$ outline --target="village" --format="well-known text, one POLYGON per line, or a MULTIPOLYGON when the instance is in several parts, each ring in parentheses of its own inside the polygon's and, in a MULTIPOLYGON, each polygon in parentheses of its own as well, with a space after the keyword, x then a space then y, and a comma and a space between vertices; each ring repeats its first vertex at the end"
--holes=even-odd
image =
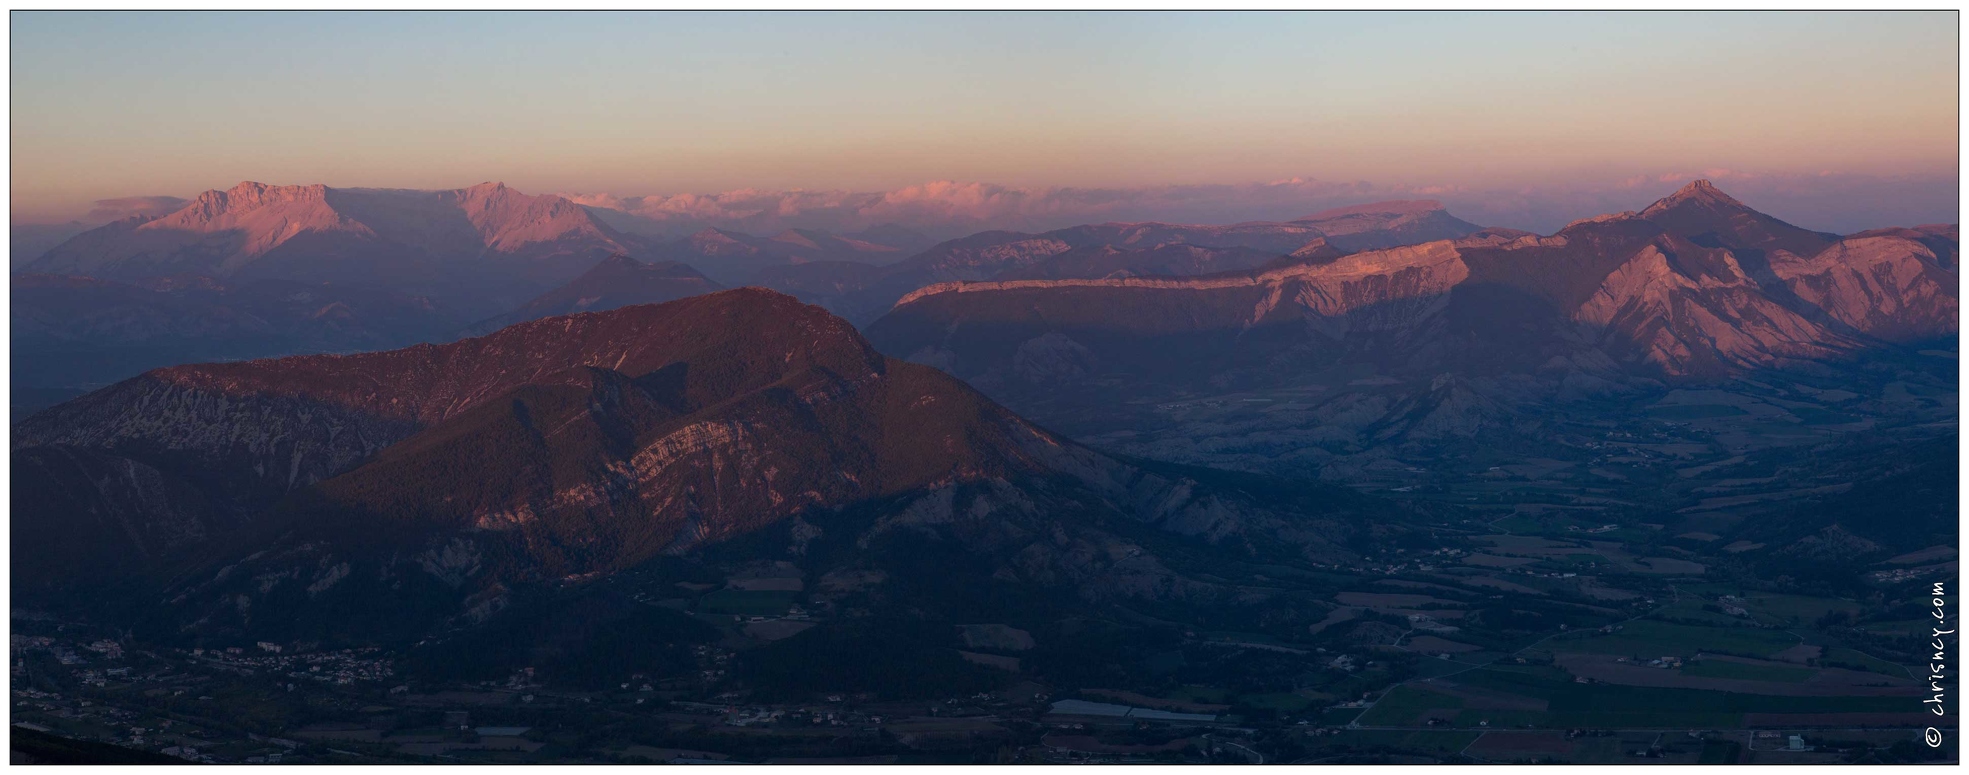
POLYGON ((989 749, 994 760, 1065 763, 1245 760, 1229 743, 1207 740, 1238 737, 1234 718, 1051 697, 1051 688, 1028 680, 997 691, 925 701, 880 701, 864 693, 832 693, 807 703, 749 703, 733 692, 696 699, 681 687, 715 685, 734 654, 716 646, 698 646, 694 652, 702 668, 692 680, 630 674, 608 691, 575 692, 543 686, 527 668, 506 679, 453 687, 399 684, 390 659, 373 649, 317 651, 264 641, 242 646, 154 651, 127 648, 122 640, 78 631, 13 636, 10 647, 13 724, 16 729, 93 741, 197 763, 610 760, 627 762, 830 761, 877 763, 989 749), (557 741, 555 719, 591 713, 653 734, 625 734, 581 756, 557 741), (761 745, 814 748, 815 756, 744 757, 728 751, 761 745), (695 737, 718 745, 661 744, 695 737), (844 750, 867 756, 823 755, 844 750))

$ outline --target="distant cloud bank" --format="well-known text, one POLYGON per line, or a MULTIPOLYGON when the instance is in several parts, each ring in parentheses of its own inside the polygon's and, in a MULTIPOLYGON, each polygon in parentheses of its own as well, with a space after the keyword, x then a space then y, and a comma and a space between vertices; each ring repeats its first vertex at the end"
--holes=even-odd
POLYGON ((161 216, 182 208, 188 200, 173 196, 137 196, 96 200, 85 218, 85 222, 108 222, 136 215, 161 216))
POLYGON ((1130 188, 1010 187, 986 183, 936 181, 880 192, 740 189, 721 193, 638 196, 562 194, 581 204, 616 213, 617 226, 650 233, 682 234, 710 226, 765 234, 796 227, 846 232, 892 223, 941 238, 990 229, 1039 230, 1103 221, 1159 221, 1193 223, 1290 220, 1325 209, 1387 199, 1436 199, 1465 220, 1549 233, 1578 218, 1641 208, 1695 178, 1708 178, 1749 205, 1808 228, 1845 233, 1884 226, 1957 221, 1957 183, 1954 177, 1888 177, 1842 174, 1762 174, 1712 169, 1638 176, 1594 186, 1481 189, 1450 186, 1407 186, 1297 178, 1241 185, 1179 185, 1130 188))

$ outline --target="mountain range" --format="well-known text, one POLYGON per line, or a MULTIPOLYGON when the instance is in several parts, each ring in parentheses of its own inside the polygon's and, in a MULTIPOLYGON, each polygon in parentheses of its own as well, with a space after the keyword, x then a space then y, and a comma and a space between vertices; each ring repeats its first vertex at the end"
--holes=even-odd
MULTIPOLYGON (((870 265, 892 263, 909 255, 906 248, 813 230, 787 230, 769 237, 760 237, 740 232, 708 228, 676 240, 652 242, 646 254, 692 265, 722 283, 743 284, 754 279, 761 271, 818 263, 845 262, 870 265)), ((907 233, 887 233, 887 237, 906 245, 919 245, 923 239, 907 233)))
MULTIPOLYGON (((1192 226, 1151 223, 1088 225, 1040 233, 985 232, 933 245, 900 259, 919 236, 893 227, 854 237, 791 229, 770 238, 714 229, 667 241, 613 229, 597 209, 490 184, 441 193, 248 184, 206 194, 163 216, 136 215, 75 237, 23 268, 66 275, 14 275, 18 405, 30 408, 158 366, 215 359, 371 349, 478 334, 543 316, 653 302, 745 283, 774 288, 864 325, 885 353, 941 366, 1018 409, 1060 426, 1090 419, 1080 408, 1056 417, 1047 406, 1077 406, 1108 393, 1145 401, 1306 382, 1313 373, 1352 373, 1329 396, 1374 395, 1380 411, 1320 409, 1330 436, 1335 415, 1372 434, 1470 434, 1550 397, 1630 394, 1662 381, 1715 380, 1757 369, 1849 362, 1856 354, 1954 336, 1957 235, 1953 225, 1883 229, 1842 236, 1814 232, 1768 217, 1700 180, 1643 210, 1577 221, 1549 237, 1467 223, 1428 200, 1393 201, 1328 210, 1291 221, 1192 226), (1349 385, 1360 379, 1394 379, 1407 387, 1349 385)), ((1138 422, 1123 412, 1102 428, 1138 422)))
POLYGON ((204 276, 147 277, 124 282, 88 277, 18 274, 10 278, 14 407, 35 408, 158 367, 194 362, 267 357, 302 352, 348 352, 388 348, 445 337, 458 327, 458 315, 435 300, 373 286, 267 279, 219 280, 204 276))
POLYGON ((1143 529, 1209 552, 1331 560, 1345 556, 1349 520, 1380 507, 1331 487, 1285 513, 1273 502, 1103 455, 1032 425, 938 370, 883 357, 840 318, 770 291, 740 288, 671 302, 536 320, 456 343, 349 356, 308 356, 160 369, 34 415, 15 426, 16 544, 38 548, 13 566, 17 600, 58 601, 77 594, 120 596, 188 633, 211 636, 407 639, 486 619, 532 591, 609 576, 653 560, 771 531, 800 546, 831 534, 848 541, 825 570, 896 574, 869 546, 929 541, 974 556, 982 574, 966 583, 1031 585, 1094 598, 1208 595, 1212 586, 1175 570, 1141 545, 1143 529))
POLYGON ((1083 437, 1128 432, 1120 448, 1139 454, 1217 465, 1280 465, 1292 458, 1330 466, 1336 454, 1409 438, 1464 437, 1518 422, 1559 400, 1658 394, 1666 386, 1731 380, 1765 369, 1826 370, 1953 339, 1957 330, 1957 237, 1954 225, 1873 231, 1841 237, 1804 230, 1754 211, 1706 182, 1696 182, 1644 210, 1579 221, 1549 237, 1479 231, 1464 237, 1200 276, 963 280, 919 286, 867 328, 871 340, 891 355, 943 367, 1022 412, 1083 437), (1244 428, 1244 437, 1269 427, 1270 443, 1209 452, 1169 413, 1127 408, 1285 388, 1315 391, 1304 410, 1244 428), (1169 446, 1137 446, 1161 431, 1187 440, 1169 446))
POLYGON ((446 192, 269 185, 249 182, 187 200, 148 198, 103 210, 105 217, 128 213, 14 264, 15 326, 33 335, 15 341, 28 354, 13 404, 30 409, 159 366, 208 360, 387 347, 477 333, 543 315, 667 300, 689 293, 748 284, 779 289, 866 323, 922 284, 1002 276, 1089 277, 1205 273, 1261 265, 1297 252, 1301 258, 1466 234, 1476 230, 1430 202, 1391 202, 1330 211, 1286 224, 1248 223, 1223 228, 1117 223, 1038 234, 992 232, 938 244, 908 229, 885 224, 847 234, 789 228, 767 237, 710 227, 675 239, 616 227, 622 213, 553 196, 529 196, 494 182, 446 192), (307 289, 285 313, 273 301, 239 302, 250 294, 287 287, 307 289), (367 301, 302 308, 312 297, 360 295, 367 301), (664 268, 637 272, 607 262, 623 255, 664 268), (422 308, 395 310, 385 299, 413 300, 422 308), (225 292, 193 293, 187 289, 200 284, 225 292), (172 341, 172 332, 200 332, 172 341))
POLYGON ((1285 223, 1253 222, 1222 226, 1191 226, 1154 223, 1113 223, 1075 227, 1036 234, 998 231, 984 232, 938 244, 903 261, 876 269, 839 265, 761 273, 758 283, 801 296, 858 322, 874 320, 910 292, 935 283, 997 279, 1030 275, 1093 279, 1118 276, 1209 273, 1260 266, 1294 255, 1314 261, 1374 246, 1403 245, 1470 235, 1482 229, 1449 215, 1438 202, 1426 201, 1387 202, 1328 211, 1285 223))
POLYGON ((263 278, 320 282, 375 284, 440 298, 465 310, 503 311, 544 289, 573 278, 604 256, 629 249, 633 242, 564 198, 529 195, 492 183, 446 191, 329 188, 323 185, 273 186, 246 181, 226 191, 206 191, 179 210, 160 217, 134 216, 79 234, 15 271, 125 279, 194 273, 224 279, 263 278))
POLYGON ((1416 245, 1353 252, 1329 260, 1179 279, 1113 277, 1014 279, 926 284, 902 298, 894 311, 870 328, 903 349, 932 348, 927 359, 951 355, 963 364, 1010 356, 937 349, 965 338, 962 328, 1016 325, 993 318, 995 308, 1010 306, 1019 322, 1071 337, 1070 311, 1093 299, 1107 314, 1097 326, 1111 332, 1173 326, 1183 333, 1225 332, 1250 340, 1281 326, 1304 331, 1292 345, 1309 357, 1342 357, 1349 350, 1429 370, 1446 361, 1348 341, 1350 336, 1383 336, 1413 348, 1448 348, 1429 328, 1445 324, 1461 328, 1477 349, 1507 345, 1538 352, 1513 360, 1542 362, 1568 348, 1590 348, 1663 376, 1685 377, 1836 355, 1877 343, 1910 343, 1955 333, 1956 232, 1952 225, 1866 232, 1846 238, 1803 230, 1752 210, 1701 180, 1645 209, 1574 223, 1551 237, 1484 232, 1416 245), (1172 319, 1160 303, 1166 299, 1217 314, 1172 319), (1514 315, 1531 327, 1505 331, 1486 326, 1514 315), (922 343, 907 337, 916 330, 941 332, 947 339, 922 343), (1525 339, 1534 330, 1549 341, 1525 339))
MULTIPOLYGON (((1426 201, 1381 202, 1282 221, 1210 226, 1108 222, 1035 233, 996 231, 905 249, 909 234, 703 231, 677 238, 632 234, 583 206, 480 187, 453 192, 235 191, 82 235, 40 259, 62 274, 14 274, 15 379, 89 374, 38 383, 61 394, 13 426, 12 605, 43 632, 83 620, 196 670, 358 652, 393 674, 338 717, 439 692, 504 683, 518 701, 483 712, 540 724, 589 707, 642 735, 644 689, 707 702, 938 702, 961 715, 960 697, 1057 691, 1162 704, 1193 687, 1222 687, 1236 717, 1304 730, 1267 701, 1317 723, 1371 716, 1328 703, 1486 672, 1482 662, 1550 647, 1562 665, 1511 665, 1569 692, 1511 702, 1594 702, 1622 696, 1568 677, 1629 628, 1677 627, 1676 648, 1805 624, 1728 613, 1757 595, 1878 601, 1953 567, 1959 235, 1942 224, 1831 235, 1783 223, 1699 181, 1643 209, 1577 221, 1548 236, 1479 226, 1426 201)), ((252 719, 270 701, 307 709, 323 701, 268 676, 204 694, 252 719)), ((1821 675, 1891 644, 1827 613, 1810 631, 1828 639, 1821 675)), ((1877 708, 1910 687, 1868 684, 1837 708, 1877 708)), ((684 739, 719 751, 734 744, 720 731, 684 739)), ((815 744, 835 754, 875 738, 815 744)), ((1576 723, 1556 706, 1539 724, 1576 723)), ((1795 646, 1788 629, 1763 654, 1795 646)))

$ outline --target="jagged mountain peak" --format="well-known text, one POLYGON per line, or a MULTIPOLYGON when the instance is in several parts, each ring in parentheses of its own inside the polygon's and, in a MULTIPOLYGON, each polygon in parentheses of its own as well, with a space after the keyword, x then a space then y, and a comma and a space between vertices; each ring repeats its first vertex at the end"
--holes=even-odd
POLYGON ((321 198, 329 188, 324 183, 290 185, 270 184, 247 180, 225 190, 209 190, 201 194, 200 198, 221 198, 249 203, 266 200, 276 201, 294 198, 311 199, 321 198))
POLYGON ((322 184, 300 185, 272 185, 251 181, 243 181, 229 189, 223 190, 214 189, 203 192, 184 207, 156 220, 167 228, 183 228, 206 224, 215 220, 273 206, 286 205, 314 205, 325 211, 333 212, 326 204, 327 187, 322 184))
POLYGON ((1674 207, 1690 204, 1699 205, 1719 209, 1728 208, 1733 209, 1752 210, 1748 206, 1724 192, 1707 179, 1698 179, 1687 184, 1672 194, 1657 201, 1641 212, 1643 217, 1660 213, 1674 207))

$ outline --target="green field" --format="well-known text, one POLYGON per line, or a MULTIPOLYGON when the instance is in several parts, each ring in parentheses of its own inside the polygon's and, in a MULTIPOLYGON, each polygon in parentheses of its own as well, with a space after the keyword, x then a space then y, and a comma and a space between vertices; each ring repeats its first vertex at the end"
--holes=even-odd
POLYGON ((1912 636, 1927 633, 1930 620, 1916 619, 1910 620, 1871 622, 1859 625, 1857 628, 1872 634, 1900 637, 1912 636))
POLYGON ((1683 675, 1716 678, 1791 683, 1800 683, 1810 678, 1816 671, 1808 668, 1771 665, 1756 665, 1712 659, 1686 663, 1680 671, 1683 675))
POLYGON ((1590 553, 1575 553, 1544 558, 1542 562, 1568 569, 1596 565, 1611 567, 1613 563, 1602 555, 1590 553))
POLYGON ((1286 713, 1294 713, 1302 711, 1314 704, 1314 700, 1301 694, 1290 692, 1242 695, 1238 697, 1238 704, 1256 708, 1267 708, 1286 713))
POLYGON ((1748 601, 1747 607, 1756 619, 1782 625, 1809 625, 1832 611, 1843 611, 1849 614, 1858 614, 1863 609, 1859 603, 1844 599, 1773 594, 1759 594, 1748 601))
POLYGON ((1662 618, 1684 623, 1695 623, 1726 627, 1736 627, 1746 623, 1744 619, 1715 611, 1705 610, 1703 605, 1716 605, 1709 601, 1692 597, 1683 599, 1657 611, 1656 615, 1662 618))
POLYGON ((697 610, 704 613, 750 615, 771 615, 784 614, 791 605, 799 599, 799 593, 786 591, 750 591, 726 589, 707 594, 698 600, 697 610))
POLYGON ((1647 409, 1648 415, 1653 418, 1669 420, 1689 420, 1739 416, 1749 414, 1744 410, 1735 406, 1706 404, 1686 405, 1653 406, 1647 409))
POLYGON ((1405 684, 1395 688, 1359 718, 1359 724, 1370 726, 1405 726, 1418 724, 1420 715, 1432 709, 1454 709, 1463 707, 1463 702, 1460 698, 1405 684))
POLYGON ((1826 650, 1820 661, 1830 666, 1844 666, 1850 669, 1862 669, 1893 676, 1904 676, 1909 673, 1904 667, 1898 664, 1877 658, 1856 650, 1847 648, 1832 648, 1826 650))
POLYGON ((1615 654, 1652 657, 1669 656, 1690 657, 1703 652, 1760 657, 1767 657, 1799 644, 1799 638, 1784 632, 1743 627, 1708 627, 1677 624, 1648 620, 1637 620, 1625 624, 1623 629, 1612 634, 1592 634, 1582 637, 1556 638, 1547 642, 1547 647, 1559 652, 1615 654))
POLYGON ((1511 728, 1527 724, 1548 728, 1728 728, 1738 726, 1744 713, 1803 713, 1892 712, 1906 708, 1906 697, 1803 697, 1745 694, 1708 690, 1574 683, 1569 679, 1521 670, 1482 669, 1458 675, 1456 682, 1548 701, 1548 711, 1462 711, 1456 720, 1459 727, 1489 720, 1491 728, 1511 728))
POLYGON ((1596 540, 1610 540, 1622 531, 1598 534, 1587 534, 1582 531, 1600 527, 1610 521, 1597 516, 1586 518, 1573 516, 1563 512, 1551 512, 1541 515, 1513 514, 1493 522, 1490 527, 1513 534, 1544 536, 1562 540, 1580 540, 1588 538, 1596 540), (1567 527, 1578 527, 1578 531, 1568 530, 1567 527))
POLYGON ((1861 416, 1831 410, 1799 407, 1787 409, 1788 412, 1797 417, 1806 425, 1832 425, 1853 423, 1862 420, 1861 416))
POLYGON ((1357 749, 1387 748, 1394 751, 1438 755, 1454 754, 1461 751, 1481 736, 1482 732, 1448 731, 1349 730, 1345 730, 1336 737, 1336 742, 1357 749))

